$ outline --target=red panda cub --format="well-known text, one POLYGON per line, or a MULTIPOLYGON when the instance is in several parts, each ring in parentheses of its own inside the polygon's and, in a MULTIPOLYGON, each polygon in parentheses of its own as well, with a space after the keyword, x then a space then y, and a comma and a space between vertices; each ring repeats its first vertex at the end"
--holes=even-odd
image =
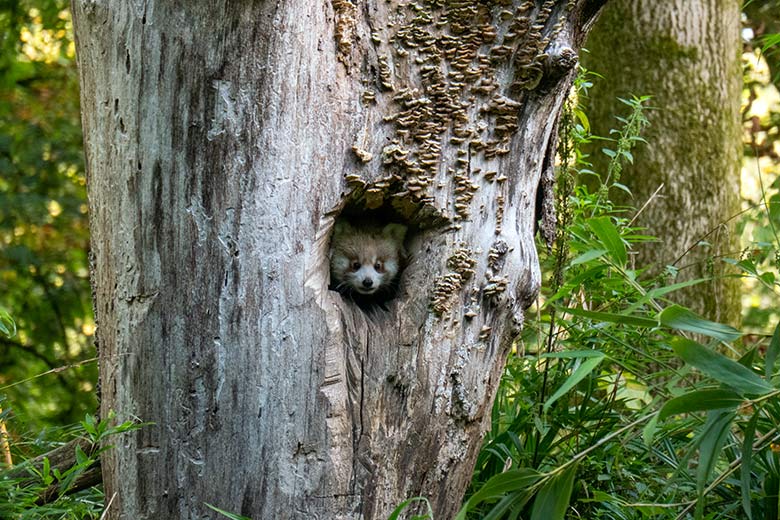
POLYGON ((349 297, 362 307, 382 304, 393 297, 397 288, 397 281, 404 258, 404 249, 403 244, 407 229, 404 225, 393 223, 383 225, 352 225, 342 220, 335 223, 331 246, 330 255, 331 287, 349 297))

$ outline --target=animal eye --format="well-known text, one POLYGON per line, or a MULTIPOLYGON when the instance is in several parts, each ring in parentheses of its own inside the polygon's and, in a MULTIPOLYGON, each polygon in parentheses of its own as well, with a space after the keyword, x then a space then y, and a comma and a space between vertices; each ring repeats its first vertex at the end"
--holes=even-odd
POLYGON ((351 264, 351 269, 357 271, 359 268, 360 270, 361 265, 359 261, 353 261, 351 264))
POLYGON ((378 261, 374 264, 374 268, 377 272, 381 272, 384 271, 384 267, 383 262, 379 261, 378 261))

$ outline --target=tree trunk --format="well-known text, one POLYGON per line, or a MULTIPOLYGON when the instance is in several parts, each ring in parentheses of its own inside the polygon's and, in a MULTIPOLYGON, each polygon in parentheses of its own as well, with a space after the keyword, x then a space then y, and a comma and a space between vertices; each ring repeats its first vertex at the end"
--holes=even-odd
MULTIPOLYGON (((731 218, 739 212, 741 140, 740 105, 741 83, 740 41, 740 4, 734 0, 615 0, 608 5, 587 42, 586 67, 604 76, 590 91, 588 111, 594 134, 606 136, 618 124, 614 116, 624 114, 625 106, 616 99, 639 95, 653 95, 651 106, 658 108, 647 113, 650 124, 643 137, 649 142, 634 149, 634 164, 625 166, 621 180, 633 192, 633 199, 626 200, 616 193, 619 202, 641 207, 663 183, 662 190, 643 211, 637 222, 662 241, 639 248, 637 266, 655 264, 658 272, 670 263, 681 269, 677 281, 714 276, 714 281, 681 292, 678 296, 682 303, 715 320, 738 323, 741 309, 738 280, 722 278, 725 268, 719 257, 739 257, 739 242, 731 218)), ((603 166, 607 160, 594 150, 595 164, 603 166)))
POLYGON ((540 283, 534 240, 537 205, 549 188, 557 118, 574 74, 576 52, 602 1, 387 1, 277 2, 73 0, 81 81, 101 370, 102 410, 155 423, 129 435, 102 459, 106 497, 116 496, 108 518, 141 519, 201 518, 210 515, 204 503, 255 518, 383 518, 406 497, 427 496, 438 518, 452 518, 467 485, 507 352, 540 283), (402 275, 399 294, 382 309, 367 313, 329 289, 328 243, 335 218, 344 210, 355 216, 374 209, 410 225, 409 263, 402 275))

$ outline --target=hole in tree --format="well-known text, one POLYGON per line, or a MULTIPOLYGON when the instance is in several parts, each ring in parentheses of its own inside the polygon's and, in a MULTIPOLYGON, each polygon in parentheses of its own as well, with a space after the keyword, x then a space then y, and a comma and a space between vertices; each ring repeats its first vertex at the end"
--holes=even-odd
POLYGON ((401 193, 392 192, 392 187, 360 186, 347 195, 335 220, 331 234, 329 251, 330 271, 330 290, 336 291, 365 311, 388 310, 388 304, 399 296, 405 268, 414 252, 408 249, 414 236, 423 230, 440 227, 451 223, 431 205, 423 201, 415 200, 409 192, 401 193))

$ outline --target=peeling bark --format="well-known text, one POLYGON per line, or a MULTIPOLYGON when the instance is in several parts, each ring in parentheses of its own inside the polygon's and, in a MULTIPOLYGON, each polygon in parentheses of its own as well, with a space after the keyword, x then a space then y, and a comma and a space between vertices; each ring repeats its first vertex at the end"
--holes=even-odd
POLYGON ((560 110, 573 78, 576 52, 602 1, 470 1, 262 2, 190 1, 186 2, 73 0, 81 79, 102 387, 102 410, 155 423, 129 435, 102 460, 107 497, 116 494, 109 519, 203 518, 206 503, 254 518, 383 518, 406 497, 428 496, 438 518, 452 518, 468 483, 507 352, 540 283, 534 239, 537 191, 560 110), (366 313, 329 289, 328 249, 332 224, 341 212, 379 211, 405 221, 413 232, 406 245, 412 257, 401 278, 401 290, 385 311, 366 313))

